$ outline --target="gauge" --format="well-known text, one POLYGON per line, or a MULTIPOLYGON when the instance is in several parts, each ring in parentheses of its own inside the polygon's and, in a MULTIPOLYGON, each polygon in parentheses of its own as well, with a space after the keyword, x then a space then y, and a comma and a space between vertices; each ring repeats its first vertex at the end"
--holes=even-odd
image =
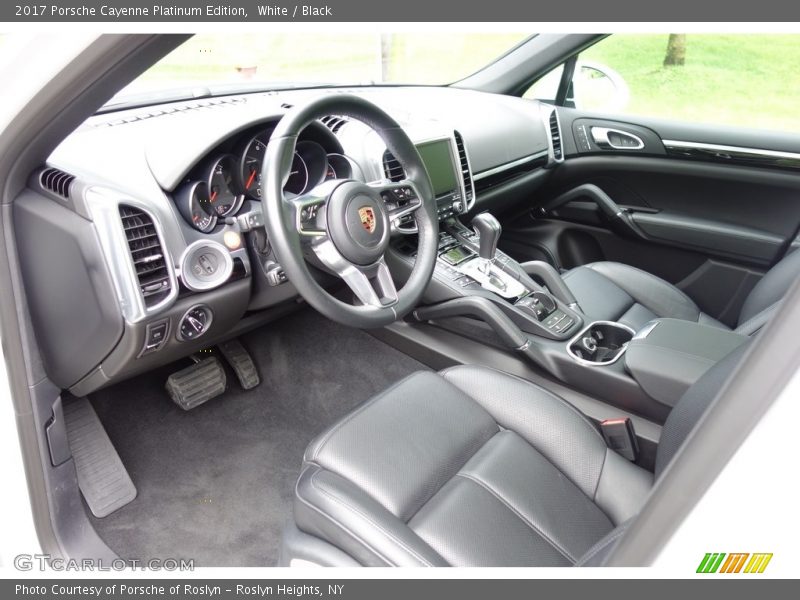
POLYGON ((309 179, 309 173, 306 163, 299 154, 295 152, 289 176, 284 187, 284 191, 299 195, 307 191, 309 179))
POLYGON ((306 189, 303 191, 309 191, 326 179, 328 163, 325 150, 319 143, 308 140, 300 140, 296 146, 296 153, 302 160, 306 167, 307 174, 306 189))
POLYGON ((235 158, 231 155, 223 155, 212 164, 208 180, 209 200, 215 214, 219 217, 225 217, 234 213, 239 207, 244 197, 238 193, 238 187, 234 178, 235 168, 235 158))
POLYGON ((208 192, 208 188, 205 182, 190 181, 183 185, 176 194, 177 204, 181 213, 190 224, 201 232, 209 232, 216 226, 217 220, 217 216, 211 204, 208 192))
MULTIPOLYGON (((262 176, 263 162, 266 154, 269 132, 252 138, 245 148, 240 165, 240 178, 244 192, 248 196, 254 199, 261 199, 262 191, 262 176)), ((296 195, 304 193, 307 189, 309 178, 308 169, 305 161, 297 151, 295 153, 288 179, 283 190, 296 195)))
POLYGON ((209 198, 207 188, 203 183, 194 188, 194 192, 191 198, 191 217, 193 225, 200 231, 207 232, 211 230, 216 224, 217 219, 212 205, 209 198))
POLYGON ((326 175, 326 179, 354 179, 354 170, 350 159, 341 154, 332 153, 327 155, 327 161, 328 165, 326 175))
POLYGON ((261 175, 269 134, 265 133, 257 136, 250 140, 245 149, 242 158, 240 168, 240 179, 242 183, 242 188, 245 194, 254 199, 261 199, 261 175))

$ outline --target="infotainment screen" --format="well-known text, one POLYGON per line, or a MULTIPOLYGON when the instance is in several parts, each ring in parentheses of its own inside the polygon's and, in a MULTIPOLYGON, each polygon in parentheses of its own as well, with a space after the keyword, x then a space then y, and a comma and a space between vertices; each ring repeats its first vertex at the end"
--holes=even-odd
POLYGON ((439 196, 455 192, 458 187, 456 176, 455 165, 452 153, 450 140, 445 139, 422 143, 416 146, 425 165, 430 178, 435 196, 439 196))

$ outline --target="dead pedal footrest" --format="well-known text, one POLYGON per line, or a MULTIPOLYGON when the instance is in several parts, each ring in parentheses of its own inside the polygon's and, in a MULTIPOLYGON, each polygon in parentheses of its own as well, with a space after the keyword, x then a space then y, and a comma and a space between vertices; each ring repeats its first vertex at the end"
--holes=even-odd
POLYGON ((137 498, 137 490, 90 402, 84 397, 65 404, 63 409, 69 445, 76 469, 79 487, 93 515, 97 517, 105 517, 137 498))
POLYGON ((210 357, 168 376, 165 388, 173 402, 184 410, 190 410, 225 392, 226 386, 226 377, 224 368, 216 357, 210 357))
POLYGON ((243 389, 247 390, 256 387, 260 382, 260 378, 255 365, 249 353, 237 339, 235 339, 219 344, 218 348, 235 372, 243 389))

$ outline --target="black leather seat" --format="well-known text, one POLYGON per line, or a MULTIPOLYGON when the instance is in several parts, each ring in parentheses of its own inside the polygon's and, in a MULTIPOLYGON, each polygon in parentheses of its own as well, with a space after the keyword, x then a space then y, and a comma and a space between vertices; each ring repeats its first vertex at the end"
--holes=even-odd
MULTIPOLYGON (((582 310, 591 321, 597 320, 618 321, 637 330, 654 318, 675 318, 730 329, 725 325, 701 311, 692 299, 673 285, 649 273, 621 263, 611 262, 595 262, 575 268, 563 275, 564 281, 577 300, 582 310)), ((748 296, 739 314, 735 331, 745 335, 752 335, 765 324, 773 312, 777 304, 800 274, 800 252, 795 251, 786 256, 764 275, 748 296)))
POLYGON ((653 485, 740 358, 740 348, 706 373, 687 393, 666 421, 658 451, 655 475, 631 463, 607 447, 594 424, 564 400, 522 379, 482 366, 459 366, 437 373, 415 373, 368 402, 329 429, 308 447, 296 489, 294 512, 297 528, 310 540, 324 540, 362 565, 433 566, 561 566, 597 564, 624 530, 624 524, 639 511, 653 485))

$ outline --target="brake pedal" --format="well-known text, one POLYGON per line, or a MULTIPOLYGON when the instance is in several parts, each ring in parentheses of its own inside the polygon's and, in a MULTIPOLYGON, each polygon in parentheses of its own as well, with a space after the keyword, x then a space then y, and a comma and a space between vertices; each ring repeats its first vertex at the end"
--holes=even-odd
POLYGON ((237 339, 234 339, 218 345, 220 351, 235 372, 240 383, 243 389, 248 390, 257 386, 261 381, 254 362, 249 353, 237 339))
POLYGON ((165 387, 171 399, 182 409, 188 411, 225 392, 226 386, 226 377, 224 368, 216 357, 211 357, 202 360, 169 376, 165 387))

